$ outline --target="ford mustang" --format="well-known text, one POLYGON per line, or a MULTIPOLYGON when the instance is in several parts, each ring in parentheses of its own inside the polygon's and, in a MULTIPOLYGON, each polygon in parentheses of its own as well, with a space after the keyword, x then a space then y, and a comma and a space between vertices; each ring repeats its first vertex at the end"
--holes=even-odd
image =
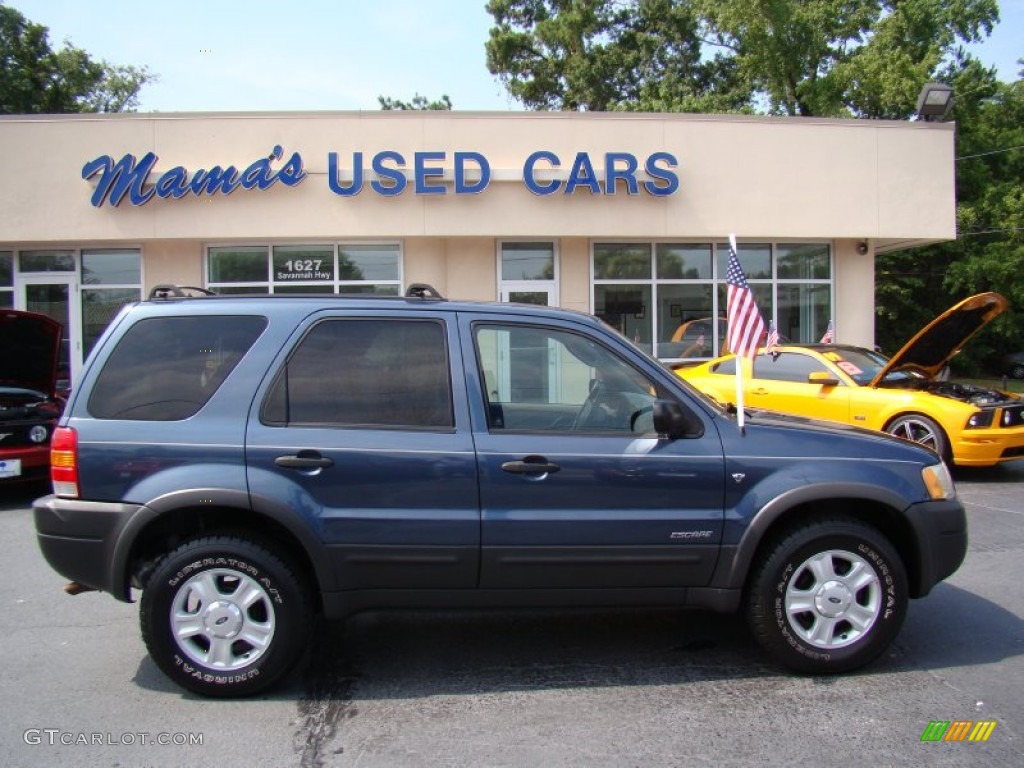
MULTIPOLYGON (((819 419, 841 422, 881 431, 926 445, 949 462, 966 466, 985 466, 1024 457, 1024 403, 1016 395, 973 385, 943 380, 942 374, 949 361, 975 333, 1008 308, 1008 300, 996 293, 983 293, 961 301, 922 329, 892 359, 866 348, 840 344, 787 344, 760 351, 753 361, 743 360, 744 406, 791 413, 819 419)), ((677 374, 701 390, 724 403, 736 401, 736 357, 726 355, 699 365, 678 369, 677 374)))

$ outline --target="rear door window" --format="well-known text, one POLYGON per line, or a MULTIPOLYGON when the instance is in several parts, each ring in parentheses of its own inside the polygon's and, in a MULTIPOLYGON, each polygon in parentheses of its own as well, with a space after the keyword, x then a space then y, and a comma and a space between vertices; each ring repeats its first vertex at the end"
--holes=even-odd
POLYGON ((300 342, 278 375, 263 407, 262 421, 271 426, 311 426, 449 430, 454 428, 454 420, 449 362, 444 325, 438 321, 379 318, 343 318, 322 321, 313 326, 300 342))
POLYGON ((171 421, 187 419, 197 413, 210 399, 266 327, 266 318, 259 316, 201 316, 145 318, 132 326, 119 341, 104 366, 89 397, 88 412, 97 419, 122 419, 152 421, 171 421))

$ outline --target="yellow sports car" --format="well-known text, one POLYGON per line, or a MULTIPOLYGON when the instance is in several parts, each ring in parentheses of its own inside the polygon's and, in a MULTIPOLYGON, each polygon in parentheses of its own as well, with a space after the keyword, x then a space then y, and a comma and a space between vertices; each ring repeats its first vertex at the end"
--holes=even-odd
MULTIPOLYGON (((965 466, 985 466, 1024 457, 1024 402, 1015 395, 972 385, 940 380, 943 369, 971 336, 1009 307, 1006 299, 995 292, 973 296, 952 307, 918 333, 891 359, 869 349, 841 344, 780 345, 760 352, 752 361, 743 359, 744 407, 786 412, 880 430, 928 446, 949 462, 965 466)), ((727 355, 696 366, 677 369, 677 375, 723 403, 736 402, 735 357, 727 355)))

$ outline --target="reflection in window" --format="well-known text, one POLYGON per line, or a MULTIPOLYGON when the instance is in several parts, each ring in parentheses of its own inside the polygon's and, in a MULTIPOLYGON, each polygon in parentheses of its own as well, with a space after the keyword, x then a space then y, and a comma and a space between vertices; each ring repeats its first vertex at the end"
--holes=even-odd
POLYGON ((378 428, 451 429, 454 423, 448 358, 444 325, 435 321, 376 319, 346 319, 320 322, 307 333, 276 379, 262 411, 263 422, 273 425, 378 428))
MULTIPOLYGON (((707 359, 726 353, 727 310, 725 277, 728 261, 728 243, 659 243, 595 243, 593 247, 593 312, 637 344, 662 360, 707 359)), ((766 323, 775 322, 783 339, 798 342, 818 341, 831 319, 832 272, 831 249, 828 243, 738 243, 738 257, 766 323)))
POLYGON ((554 247, 552 242, 504 242, 501 246, 501 279, 505 281, 536 280, 550 281, 555 279, 554 270, 554 247))
POLYGON ((355 293, 398 295, 401 290, 401 254, 398 244, 304 244, 210 247, 207 254, 207 287, 218 293, 355 293))
POLYGON ((90 394, 87 410, 97 419, 124 419, 148 421, 170 421, 188 419, 206 404, 248 350, 265 327, 266 321, 261 317, 204 316, 144 319, 133 325, 119 341, 105 364, 90 394))
POLYGON ((18 255, 18 263, 20 272, 24 273, 39 272, 73 272, 77 269, 73 251, 53 250, 39 250, 37 251, 21 251, 18 255))
POLYGON ((659 390, 652 381, 608 349, 591 339, 559 329, 514 325, 481 324, 475 326, 474 335, 488 408, 488 427, 493 431, 620 433, 647 434, 653 429, 652 406, 659 390))

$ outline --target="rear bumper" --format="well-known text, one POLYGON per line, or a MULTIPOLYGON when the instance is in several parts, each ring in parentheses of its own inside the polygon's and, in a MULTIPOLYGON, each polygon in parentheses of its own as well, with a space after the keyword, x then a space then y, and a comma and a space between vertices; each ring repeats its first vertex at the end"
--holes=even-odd
POLYGON ((61 498, 51 495, 35 500, 33 508, 38 544, 45 559, 56 572, 68 579, 89 587, 107 592, 122 600, 130 600, 130 590, 118 556, 117 545, 122 529, 143 507, 134 504, 91 502, 61 498))
POLYGON ((906 512, 906 516, 914 530, 919 552, 916 574, 911 572, 911 597, 923 597, 938 583, 953 574, 961 565, 966 554, 968 540, 966 514, 961 502, 954 500, 924 502, 912 505, 906 512))

